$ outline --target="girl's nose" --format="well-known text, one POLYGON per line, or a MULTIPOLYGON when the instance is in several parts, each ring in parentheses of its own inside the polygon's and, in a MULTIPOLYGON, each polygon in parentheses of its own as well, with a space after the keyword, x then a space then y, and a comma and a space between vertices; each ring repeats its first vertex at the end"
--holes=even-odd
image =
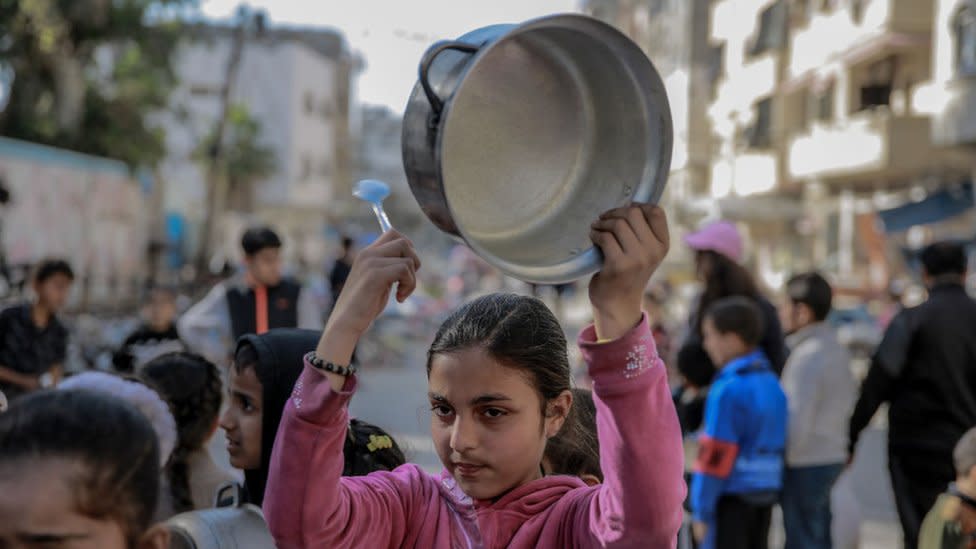
POLYGON ((450 442, 452 450, 456 452, 461 453, 468 451, 476 447, 477 443, 476 435, 474 427, 470 422, 462 420, 458 415, 453 424, 450 442))

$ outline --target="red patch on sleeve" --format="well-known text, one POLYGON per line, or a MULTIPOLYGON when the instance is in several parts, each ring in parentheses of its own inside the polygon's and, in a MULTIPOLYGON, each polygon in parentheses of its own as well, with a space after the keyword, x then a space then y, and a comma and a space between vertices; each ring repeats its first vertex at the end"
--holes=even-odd
POLYGON ((732 472, 739 450, 738 444, 717 440, 704 435, 699 438, 699 452, 694 467, 695 472, 705 474, 719 478, 727 478, 732 472))

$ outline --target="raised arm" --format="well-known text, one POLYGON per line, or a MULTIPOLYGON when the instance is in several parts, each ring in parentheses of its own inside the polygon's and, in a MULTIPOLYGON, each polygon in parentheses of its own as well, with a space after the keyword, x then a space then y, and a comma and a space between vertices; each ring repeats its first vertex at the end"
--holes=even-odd
POLYGON ((589 365, 597 414, 597 426, 604 482, 590 501, 588 533, 600 547, 673 547, 682 519, 682 505, 687 491, 683 476, 683 454, 680 428, 668 386, 664 363, 658 358, 652 335, 645 319, 624 336, 611 342, 597 343, 595 329, 590 327, 580 336, 580 347, 589 365))
POLYGON ((604 254, 604 266, 591 282, 589 290, 595 325, 582 333, 579 343, 592 375, 604 483, 589 501, 587 537, 605 547, 672 547, 681 523, 683 501, 686 491, 683 475, 683 455, 680 429, 667 384, 664 365, 658 356, 647 322, 640 309, 641 297, 648 281, 666 255, 669 245, 669 233, 665 213, 655 205, 635 205, 606 212, 593 226, 591 237, 604 254))
MULTIPOLYGON (((418 470, 406 468, 393 473, 379 473, 359 478, 342 478, 344 441, 348 425, 348 404, 356 385, 355 378, 324 371, 306 364, 283 415, 274 447, 265 498, 264 513, 278 548, 386 547, 394 540, 403 538, 416 488, 421 481, 418 470)), ((355 275, 337 304, 316 351, 317 358, 335 365, 348 366, 357 341, 384 307, 394 284, 398 284, 397 296, 402 302, 415 288, 415 271, 420 265, 410 242, 399 234, 389 232, 360 254, 353 268, 355 275)))

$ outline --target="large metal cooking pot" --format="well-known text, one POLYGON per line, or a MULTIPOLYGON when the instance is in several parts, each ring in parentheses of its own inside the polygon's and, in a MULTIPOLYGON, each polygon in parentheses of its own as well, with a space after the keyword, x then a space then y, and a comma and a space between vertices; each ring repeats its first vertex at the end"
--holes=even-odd
POLYGON ((661 78, 641 49, 613 27, 589 17, 573 14, 548 16, 518 25, 496 25, 478 29, 454 41, 436 43, 422 56, 417 83, 406 108, 403 125, 403 160, 410 187, 424 212, 438 228, 465 241, 479 256, 509 275, 535 283, 563 283, 598 271, 603 258, 588 237, 590 223, 603 211, 635 201, 656 202, 663 191, 670 166, 672 141, 670 110, 661 78))

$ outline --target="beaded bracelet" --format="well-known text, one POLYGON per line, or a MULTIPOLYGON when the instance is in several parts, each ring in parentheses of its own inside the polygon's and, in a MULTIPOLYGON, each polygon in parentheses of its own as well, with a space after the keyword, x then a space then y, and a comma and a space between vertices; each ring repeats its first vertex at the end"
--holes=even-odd
POLYGON ((352 365, 346 366, 342 366, 323 360, 313 351, 306 354, 305 359, 307 362, 317 369, 339 375, 345 377, 347 377, 356 373, 356 367, 352 365))

